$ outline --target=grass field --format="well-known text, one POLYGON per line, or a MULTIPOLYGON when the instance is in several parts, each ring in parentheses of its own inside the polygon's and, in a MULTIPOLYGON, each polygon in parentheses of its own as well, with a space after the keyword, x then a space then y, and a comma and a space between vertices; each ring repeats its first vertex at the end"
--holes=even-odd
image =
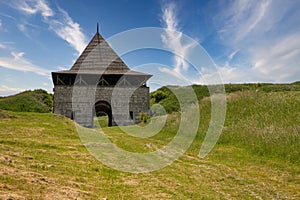
MULTIPOLYGON (((193 143, 186 153, 172 164, 160 170, 148 173, 134 174, 117 171, 102 164, 92 156, 88 152, 81 142, 75 128, 73 121, 58 115, 47 113, 35 113, 0 111, 0 199, 131 199, 300 199, 300 91, 286 91, 272 92, 260 90, 247 90, 230 93, 227 97, 228 102, 225 126, 217 144, 211 153, 202 160, 197 156, 210 120, 210 102, 208 98, 200 100, 201 120, 197 136, 193 143)), ((102 129, 115 144, 124 149, 135 152, 153 151, 165 145, 173 138, 177 131, 180 114, 176 112, 168 115, 166 126, 159 134, 146 139, 129 136, 123 133, 119 127, 106 127, 102 129)), ((105 127, 105 119, 100 118, 101 124, 105 127)), ((95 132, 100 130, 96 127, 95 132)))

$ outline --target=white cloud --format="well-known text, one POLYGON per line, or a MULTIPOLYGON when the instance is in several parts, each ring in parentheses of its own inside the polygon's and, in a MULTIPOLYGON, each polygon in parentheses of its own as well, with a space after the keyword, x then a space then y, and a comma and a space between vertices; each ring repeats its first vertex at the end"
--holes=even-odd
POLYGON ((18 88, 11 87, 4 85, 0 85, 0 96, 6 96, 20 92, 25 90, 26 89, 18 88))
POLYGON ((13 1, 14 6, 15 8, 28 14, 36 14, 38 10, 31 5, 32 3, 32 1, 28 1, 16 0, 17 1, 13 1))
POLYGON ((270 4, 270 0, 255 1, 249 0, 238 0, 233 2, 225 9, 224 9, 220 17, 220 21, 221 29, 220 33, 226 37, 223 39, 229 39, 230 42, 237 43, 245 39, 248 35, 253 33, 260 24, 270 4))
POLYGON ((23 24, 19 24, 17 25, 18 29, 22 32, 25 32, 26 28, 27 27, 23 24))
POLYGON ((172 76, 173 78, 169 77, 168 82, 168 84, 174 84, 178 83, 185 84, 189 83, 193 84, 188 79, 181 74, 176 71, 176 70, 165 67, 159 67, 158 70, 163 73, 166 73, 172 76), (176 78, 175 80, 174 78, 175 76, 176 78))
MULTIPOLYGON (((187 58, 189 51, 197 44, 192 42, 184 44, 183 45, 182 36, 182 31, 181 33, 178 27, 178 20, 177 20, 175 11, 176 7, 174 3, 171 3, 166 5, 163 8, 163 14, 162 19, 165 26, 165 31, 163 35, 162 33, 162 41, 166 48, 170 49, 170 51, 175 53, 174 58, 174 71, 173 75, 179 74, 184 71, 187 71, 188 67, 188 63, 184 60, 187 58)), ((166 68, 165 72, 170 72, 170 70, 166 68)))
POLYGON ((274 42, 274 44, 268 47, 264 48, 260 48, 252 55, 254 56, 253 60, 254 62, 253 69, 258 71, 266 76, 271 76, 274 81, 279 82, 290 81, 294 81, 299 80, 300 76, 300 38, 299 33, 294 33, 296 34, 285 37, 278 41, 274 42))
POLYGON ((11 91, 19 91, 24 89, 19 88, 15 88, 4 85, 0 85, 0 92, 11 91))
POLYGON ((5 49, 7 47, 5 45, 0 43, 0 49, 5 49))
POLYGON ((4 17, 9 19, 16 20, 13 16, 5 14, 6 13, 1 13, 0 11, 0 16, 4 17))
POLYGON ((200 79, 192 81, 195 83, 198 84, 208 85, 206 84, 227 83, 242 83, 263 82, 269 82, 269 80, 262 76, 260 76, 254 73, 252 69, 243 68, 231 66, 225 65, 227 66, 218 67, 217 70, 210 70, 207 68, 202 68, 201 70, 201 74, 200 79), (220 80, 221 77, 221 82, 220 80))
MULTIPOLYGON (((250 64, 249 68, 232 68, 241 73, 240 80, 244 79, 244 73, 250 73, 249 76, 255 78, 259 77, 273 82, 290 82, 299 79, 300 75, 300 70, 299 66, 300 60, 300 33, 298 24, 300 23, 300 14, 295 8, 300 6, 300 1, 290 1, 286 2, 278 0, 271 1, 271 0, 256 1, 248 0, 236 0, 238 1, 227 2, 226 8, 220 8, 221 13, 214 17, 215 23, 218 29, 218 34, 223 44, 230 49, 239 49, 239 53, 241 53, 245 62, 250 64)), ((228 55, 228 60, 226 61, 224 70, 232 69, 229 64, 233 57, 228 55)), ((233 53, 235 58, 240 56, 233 53)), ((238 79, 238 77, 233 79, 238 79)))
MULTIPOLYGON (((73 21, 73 19, 69 16, 67 12, 60 8, 58 8, 58 12, 54 12, 50 7, 46 0, 14 0, 12 3, 12 7, 16 8, 26 14, 33 15, 37 14, 41 14, 45 23, 49 25, 50 30, 51 30, 59 37, 64 40, 73 48, 79 53, 81 53, 86 45, 86 38, 81 29, 79 24, 73 21)), ((24 24, 19 24, 18 27, 23 33, 26 28, 24 24)))
POLYGON ((21 11, 31 15, 39 13, 44 17, 50 17, 54 15, 54 13, 52 9, 50 8, 45 0, 15 0, 12 2, 15 8, 21 11))
POLYGON ((66 41, 79 53, 81 53, 84 49, 86 45, 86 38, 81 29, 79 24, 73 21, 73 19, 69 16, 67 12, 60 8, 59 9, 59 10, 62 16, 59 18, 55 19, 47 20, 47 22, 49 25, 51 30, 52 30, 61 38, 66 41))
POLYGON ((15 52, 11 52, 12 57, 0 57, 0 66, 6 68, 21 71, 28 72, 32 72, 40 75, 49 76, 50 74, 51 73, 47 70, 37 66, 31 63, 31 62, 24 58, 24 52, 18 52, 20 53, 15 52))
POLYGON ((229 63, 240 50, 239 49, 234 51, 229 55, 228 59, 229 57, 229 61, 228 61, 229 63))
POLYGON ((47 1, 42 0, 38 0, 37 3, 36 8, 41 11, 42 15, 42 16, 46 17, 50 17, 54 15, 54 13, 51 8, 50 8, 46 2, 47 1))

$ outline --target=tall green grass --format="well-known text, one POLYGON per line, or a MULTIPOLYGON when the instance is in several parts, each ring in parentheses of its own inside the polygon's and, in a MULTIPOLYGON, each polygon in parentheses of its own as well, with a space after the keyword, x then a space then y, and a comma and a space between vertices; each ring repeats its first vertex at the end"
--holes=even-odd
MULTIPOLYGON (((223 130, 218 142, 219 145, 233 145, 239 148, 242 148, 256 155, 272 158, 281 159, 287 162, 296 163, 300 163, 300 94, 299 87, 294 84, 230 84, 226 85, 227 99, 227 112, 223 130)), ((194 142, 190 150, 196 155, 199 151, 201 145, 209 126, 211 109, 210 98, 203 98, 209 94, 205 86, 193 86, 196 94, 199 99, 200 113, 201 120, 200 120, 198 133, 194 142)), ((167 87, 160 89, 168 96, 158 103, 168 108, 167 111, 173 110, 172 114, 169 114, 168 119, 164 128, 156 137, 157 139, 170 141, 177 131, 180 123, 180 113, 176 112, 177 108, 173 109, 176 104, 177 99, 167 87), (169 107, 171 104, 173 107, 169 107)), ((184 94, 185 87, 175 88, 184 94)))
MULTIPOLYGON (((222 134, 219 140, 219 144, 233 145, 250 150, 253 153, 257 155, 282 159, 289 162, 296 163, 300 163, 300 96, 300 92, 260 92, 249 91, 234 93, 228 96, 227 113, 225 124, 222 134)), ((209 110, 209 104, 204 108, 204 112, 209 110)))
MULTIPOLYGON (((230 84, 226 85, 227 97, 227 112, 223 131, 219 139, 218 144, 223 145, 233 145, 247 150, 259 156, 281 159, 293 163, 300 163, 300 94, 299 87, 294 84, 230 84)), ((198 152, 210 123, 210 114, 211 110, 210 98, 204 98, 208 93, 204 86, 193 86, 198 98, 200 99, 200 113, 201 119, 199 125, 199 130, 194 144, 191 148, 195 155, 198 152)), ((170 139, 176 134, 180 120, 180 114, 176 112, 178 108, 168 107, 169 105, 176 106, 176 97, 166 88, 161 89, 168 96, 159 103, 167 108, 167 112, 174 111, 169 116, 166 125, 162 131, 157 137, 161 139, 166 137, 170 139)), ((184 94, 184 86, 179 89, 184 94)))
MULTIPOLYGON (((186 87, 172 86, 165 86, 155 91, 150 94, 151 100, 150 99, 151 105, 158 103, 162 105, 165 109, 167 113, 178 112, 180 111, 180 106, 178 101, 175 95, 172 91, 176 90, 176 92, 181 96, 185 96, 187 101, 184 101, 184 104, 190 104, 194 102, 190 100, 190 94, 186 91, 186 87), (165 96, 157 100, 155 97, 158 92, 162 92, 165 96)), ((243 91, 254 91, 275 92, 296 91, 300 91, 300 86, 299 82, 288 84, 277 84, 263 83, 241 84, 225 84, 225 89, 227 95, 234 92, 243 91)), ((210 95, 208 88, 204 85, 191 85, 196 95, 198 100, 200 100, 206 97, 209 97, 210 95)))
MULTIPOLYGON (((201 119, 197 136, 190 149, 171 165, 157 171, 144 174, 133 174, 117 171, 103 164, 90 155, 81 142, 74 126, 74 122, 62 116, 49 113, 36 113, 1 111, 0 119, 0 199, 18 198, 39 199, 204 199, 296 199, 300 196, 299 165, 300 139, 299 114, 300 92, 296 91, 272 92, 267 92, 260 90, 244 90, 228 94, 227 115, 223 132, 217 144, 211 153, 203 159, 199 159, 197 156, 210 121, 210 98, 204 98, 200 101, 201 119)), ((177 132, 181 115, 180 111, 168 114, 165 127, 155 136, 148 138, 137 138, 122 132, 121 127, 105 127, 107 123, 107 118, 103 117, 98 118, 107 137, 120 148, 134 152, 150 152, 161 148, 171 141, 177 132)), ((99 129, 94 128, 95 134, 100 134, 99 129)))

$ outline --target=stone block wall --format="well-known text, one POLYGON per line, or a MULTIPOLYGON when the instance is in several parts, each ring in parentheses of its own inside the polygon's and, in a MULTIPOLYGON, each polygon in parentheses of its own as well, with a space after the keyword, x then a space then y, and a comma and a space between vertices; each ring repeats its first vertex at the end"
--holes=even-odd
POLYGON ((54 113, 63 115, 70 118, 75 120, 78 123, 84 126, 89 127, 93 127, 93 119, 95 103, 100 101, 107 102, 111 107, 112 114, 113 118, 112 121, 112 125, 126 125, 136 123, 138 123, 140 120, 139 116, 141 112, 149 113, 149 87, 143 86, 138 88, 126 86, 121 87, 103 86, 91 87, 93 86, 73 86, 57 85, 54 89, 54 113))

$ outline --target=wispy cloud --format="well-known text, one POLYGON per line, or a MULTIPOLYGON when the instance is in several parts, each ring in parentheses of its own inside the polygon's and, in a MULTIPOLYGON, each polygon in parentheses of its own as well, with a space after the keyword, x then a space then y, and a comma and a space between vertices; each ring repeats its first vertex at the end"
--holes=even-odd
POLYGON ((25 58, 24 57, 24 52, 11 52, 11 56, 9 57, 0 57, 0 66, 6 68, 21 71, 28 72, 32 72, 40 75, 49 76, 50 74, 50 72, 49 71, 37 66, 33 64, 25 58))
POLYGON ((0 12, 0 16, 13 20, 16 20, 13 16, 0 12))
POLYGON ((165 67, 159 67, 159 71, 163 73, 166 73, 172 76, 177 78, 179 80, 173 80, 169 79, 168 82, 168 84, 172 84, 179 83, 185 84, 189 83, 192 84, 192 82, 190 80, 180 73, 178 73, 173 67, 172 69, 165 67))
MULTIPOLYGON (((262 21, 267 11, 271 1, 269 0, 256 1, 248 0, 238 0, 236 1, 232 1, 226 8, 222 10, 217 18, 218 21, 217 24, 220 27, 219 32, 224 40, 230 39, 227 41, 235 44, 239 42, 255 32, 259 26, 263 25, 262 21)), ((271 27, 265 26, 264 27, 265 31, 271 27)))
POLYGON ((0 85, 0 96, 6 96, 16 93, 20 92, 25 90, 26 89, 19 88, 11 87, 4 85, 0 85))
POLYGON ((197 44, 195 43, 184 43, 182 40, 182 32, 180 32, 180 30, 178 26, 179 22, 176 16, 176 6, 173 2, 168 4, 164 5, 162 11, 163 11, 162 20, 165 28, 165 32, 161 35, 162 41, 166 48, 170 49, 170 51, 175 53, 173 60, 174 66, 173 70, 167 69, 162 69, 160 70, 169 73, 171 73, 178 78, 180 77, 183 78, 180 74, 183 72, 188 70, 188 63, 184 60, 187 58, 189 51, 197 44))
POLYGON ((22 32, 25 32, 26 28, 27 27, 23 24, 19 24, 17 25, 18 29, 22 32))
MULTIPOLYGON (((61 8, 58 7, 57 12, 56 12, 51 8, 46 0, 12 0, 12 6, 23 13, 29 15, 33 15, 40 14, 42 17, 44 22, 49 25, 50 30, 51 30, 59 37, 64 40, 79 53, 82 52, 86 44, 86 38, 81 29, 79 24, 73 21, 73 19, 69 16, 67 12, 61 8)), ((26 29, 25 24, 20 24, 19 28, 23 33, 26 29)))
POLYGON ((290 80, 294 81, 295 80, 299 80, 300 74, 300 66, 299 68, 300 60, 300 40, 299 33, 285 37, 280 40, 275 42, 268 48, 258 48, 256 52, 253 55, 253 69, 267 76, 271 76, 274 81, 282 82, 290 80))
MULTIPOLYGON (((72 19, 67 12, 60 8, 56 7, 51 8, 50 1, 44 0, 13 0, 5 2, 6 4, 17 10, 26 17, 18 19, 4 13, 0 13, 1 16, 8 18, 14 21, 20 31, 27 37, 37 42, 32 36, 32 32, 36 30, 40 31, 39 25, 31 23, 36 20, 31 20, 31 17, 37 18, 39 17, 42 22, 48 25, 49 29, 58 37, 63 40, 73 48, 75 49, 78 54, 82 52, 86 44, 86 38, 81 29, 79 24, 72 19)), ((8 69, 35 73, 39 75, 46 76, 51 80, 50 71, 42 68, 41 66, 34 64, 26 57, 24 52, 18 52, 13 48, 8 45, 0 44, 0 49, 1 49, 12 56, 0 56, 0 67, 6 68, 8 69)), ((2 91, 4 92, 0 93, 6 95, 11 93, 2 91)), ((51 87, 47 86, 47 90, 51 91, 51 87)))
POLYGON ((12 5, 13 4, 15 8, 23 12, 31 15, 39 13, 44 17, 50 17, 54 15, 54 13, 52 9, 48 6, 48 3, 44 0, 16 0, 12 1, 12 5))
POLYGON ((61 16, 58 17, 54 19, 48 20, 46 21, 49 25, 51 30, 52 30, 61 38, 66 41, 79 53, 81 53, 84 49, 86 45, 86 38, 81 29, 79 24, 73 21, 73 19, 69 16, 67 12, 60 8, 58 8, 59 11, 61 16))
MULTIPOLYGON (((227 3, 225 10, 222 6, 221 13, 214 17, 214 22, 218 30, 218 34, 221 42, 230 49, 239 49, 239 52, 244 55, 245 62, 249 63, 248 68, 238 69, 241 73, 241 78, 243 78, 242 74, 249 73, 250 76, 257 77, 265 77, 264 80, 275 82, 281 82, 297 80, 300 76, 300 70, 299 66, 300 60, 300 53, 299 49, 300 43, 300 32, 298 24, 300 23, 300 14, 295 8, 300 6, 300 1, 293 1, 285 2, 278 0, 264 0, 260 1, 244 0, 238 0, 227 3)), ((235 68, 228 64, 232 58, 228 55, 228 61, 225 61, 226 69, 231 70, 235 68)))
POLYGON ((229 57, 229 62, 233 59, 236 54, 241 50, 238 49, 234 51, 229 55, 228 59, 229 57))

